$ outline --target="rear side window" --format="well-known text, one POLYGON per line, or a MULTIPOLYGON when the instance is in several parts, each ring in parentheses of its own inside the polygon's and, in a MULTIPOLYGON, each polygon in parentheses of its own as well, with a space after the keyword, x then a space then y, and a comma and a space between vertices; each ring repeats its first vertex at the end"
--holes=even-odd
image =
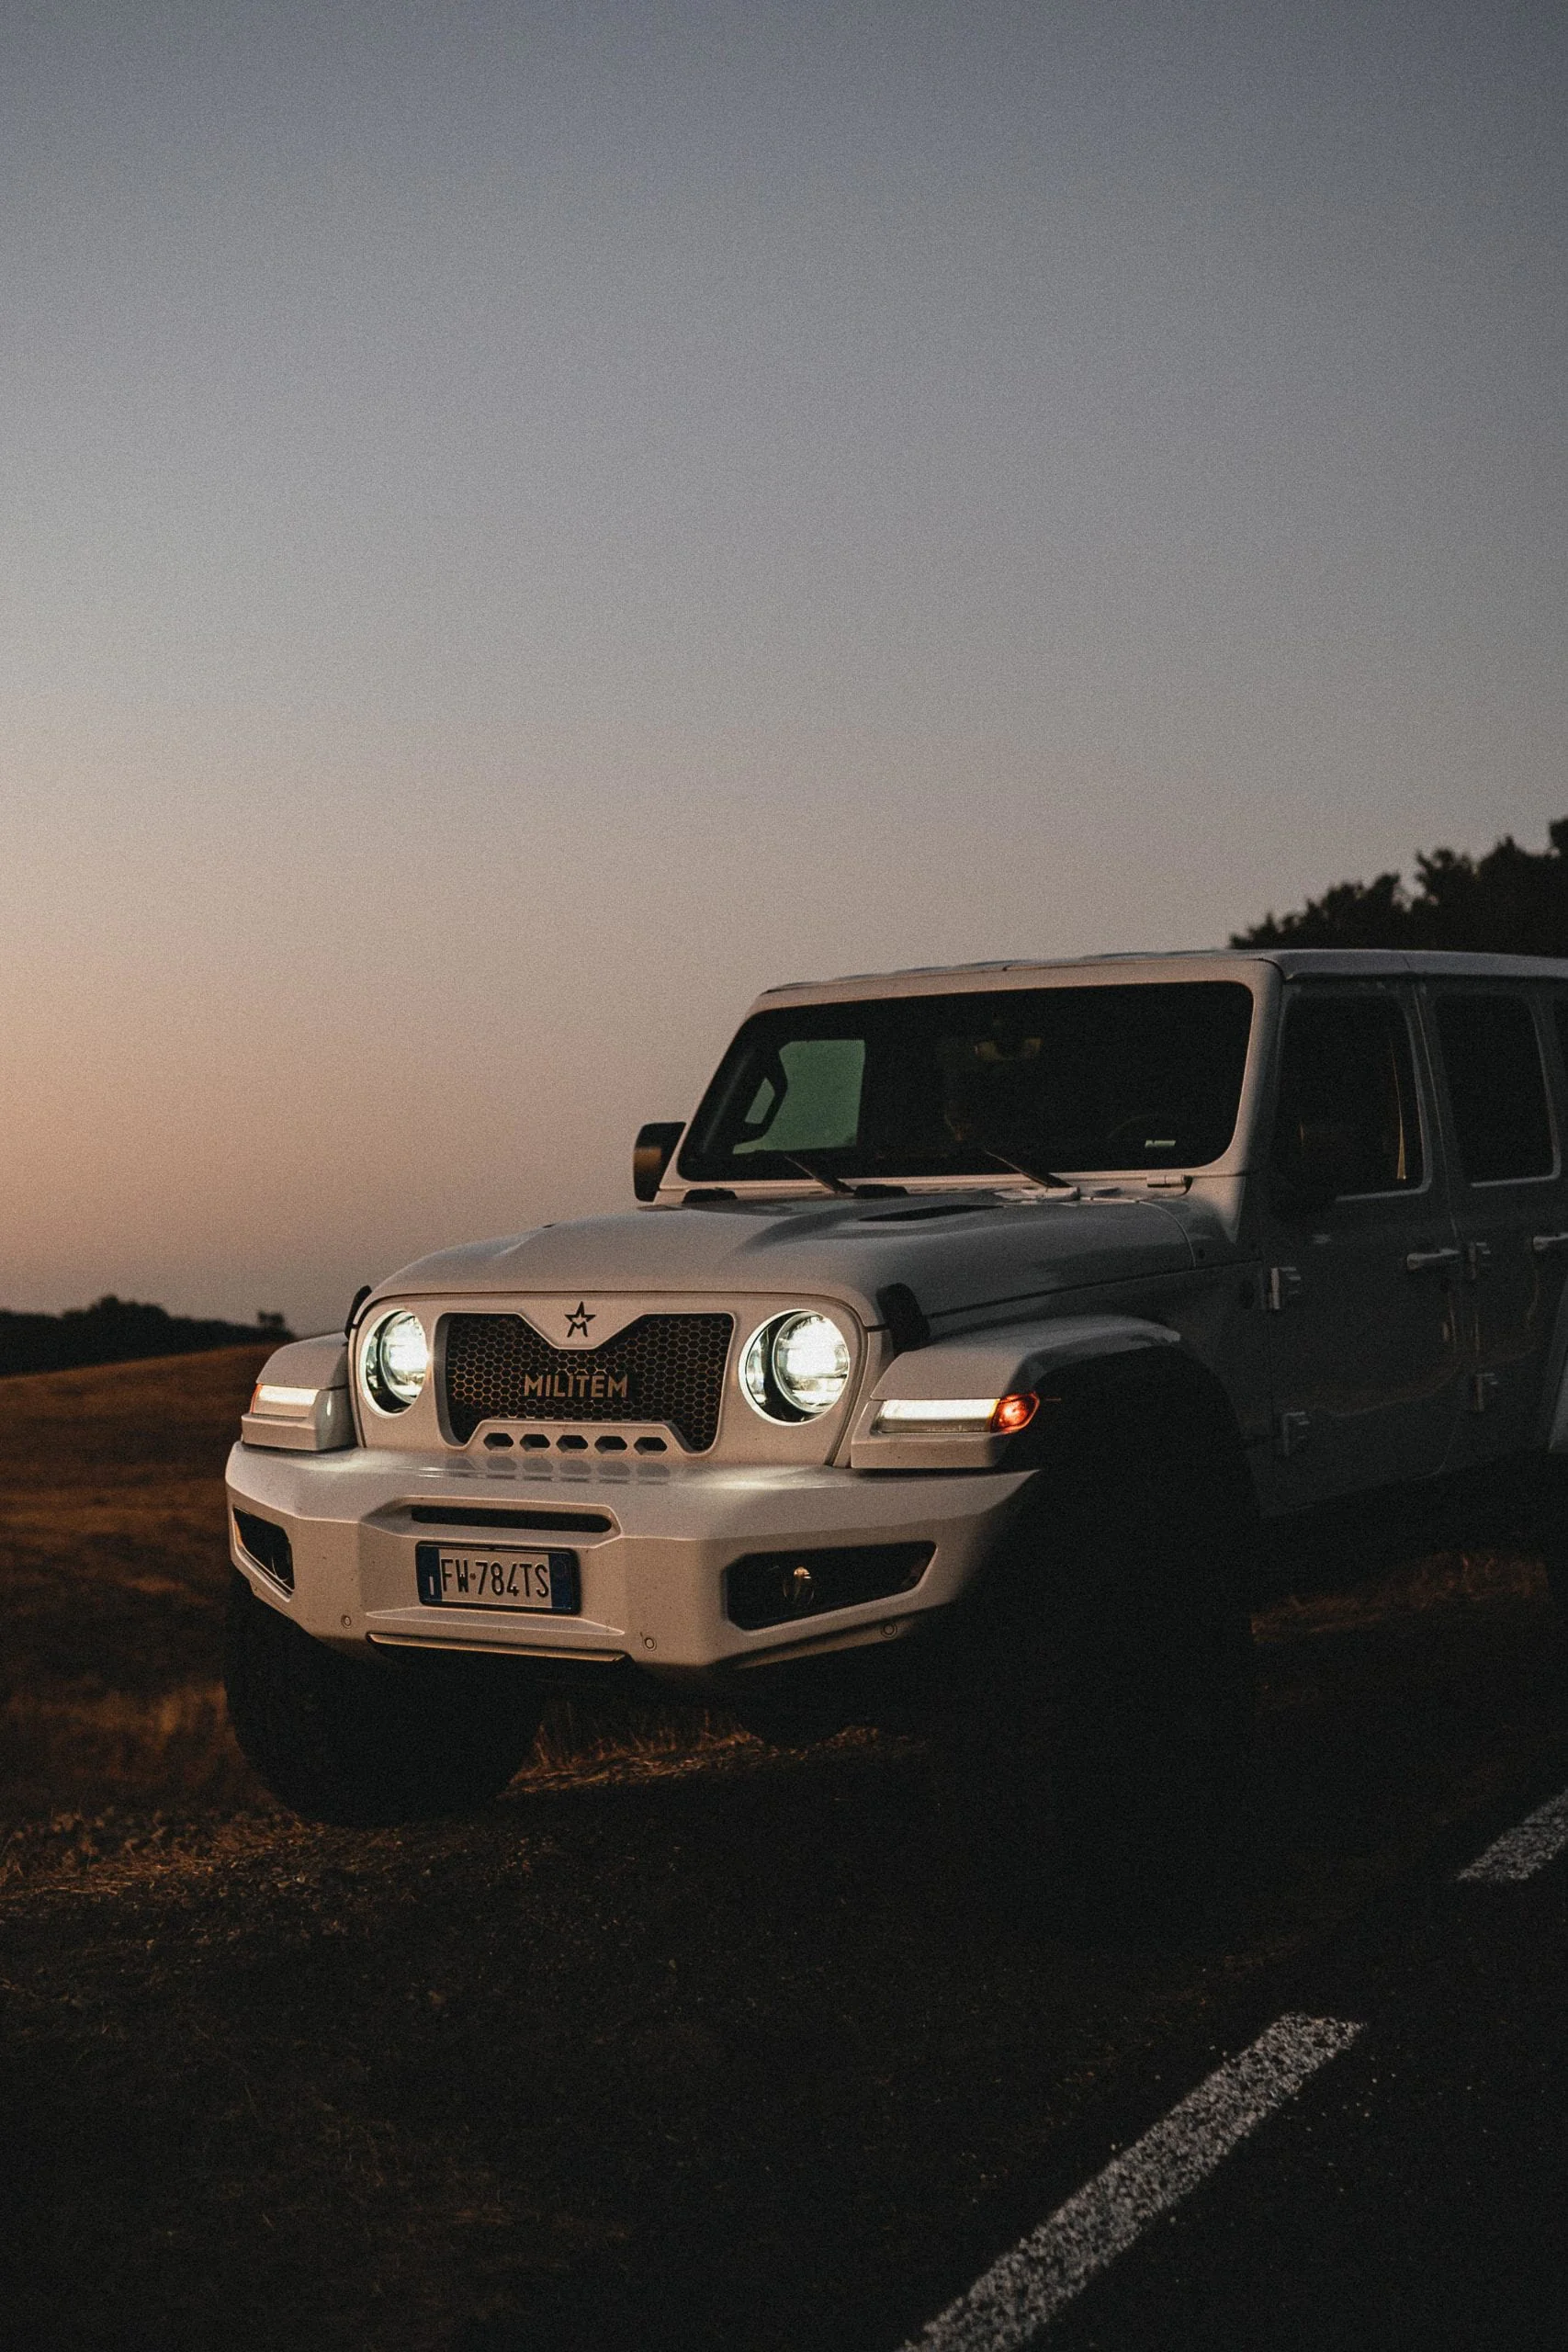
POLYGON ((1398 1004, 1385 997, 1309 995, 1292 1004, 1287 1018, 1272 1160, 1275 1173, 1293 1182, 1312 1184, 1326 1176, 1337 1193, 1348 1195, 1383 1193, 1419 1186, 1424 1175, 1421 1125, 1408 1025, 1398 1004))
POLYGON ((1437 1000, 1437 1025, 1447 1075, 1461 1170, 1466 1182, 1475 1184, 1546 1176, 1553 1173, 1554 1153, 1544 1073, 1532 1012, 1526 999, 1496 993, 1469 995, 1442 994, 1437 1000))

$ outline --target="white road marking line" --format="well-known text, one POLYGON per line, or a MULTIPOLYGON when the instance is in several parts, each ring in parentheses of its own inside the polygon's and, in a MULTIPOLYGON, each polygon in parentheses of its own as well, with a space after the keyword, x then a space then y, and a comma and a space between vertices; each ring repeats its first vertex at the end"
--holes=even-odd
POLYGON ((1218 2068, 1164 2118, 1000 2259, 905 2347, 903 2352, 1020 2352, 1100 2270, 1134 2242, 1145 2226, 1194 2189, 1243 2138, 1300 2089, 1319 2067, 1350 2045, 1363 2030, 1361 2024, 1289 2014, 1275 2021, 1251 2046, 1218 2068))
POLYGON ((1455 1875, 1460 1882, 1518 1883, 1527 1880, 1568 1846, 1568 1793, 1567 1790, 1543 1804, 1483 1851, 1474 1861, 1455 1875))

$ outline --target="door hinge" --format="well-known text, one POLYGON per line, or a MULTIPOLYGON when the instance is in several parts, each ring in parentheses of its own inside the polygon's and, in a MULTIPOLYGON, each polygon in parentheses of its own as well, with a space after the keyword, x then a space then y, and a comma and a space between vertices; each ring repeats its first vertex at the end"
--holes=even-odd
POLYGON ((1309 1415, 1303 1410, 1285 1410, 1279 1415, 1277 1429, 1277 1450, 1282 1458, 1291 1458, 1309 1442, 1311 1427, 1309 1415))
POLYGON ((1469 1384, 1469 1403, 1471 1411, 1476 1414, 1484 1413, 1497 1395, 1499 1387, 1499 1375, 1492 1372, 1481 1372, 1472 1375, 1469 1384))
POLYGON ((1298 1268, 1289 1265, 1278 1265, 1269 1268, 1267 1293, 1267 1304, 1270 1311, 1280 1312, 1290 1301, 1299 1296, 1302 1290, 1302 1277, 1298 1268))
POLYGON ((1494 1255, 1492 1245, 1485 1240, 1471 1240, 1465 1246, 1465 1260, 1469 1279, 1473 1282, 1478 1280, 1484 1270, 1490 1265, 1494 1255))

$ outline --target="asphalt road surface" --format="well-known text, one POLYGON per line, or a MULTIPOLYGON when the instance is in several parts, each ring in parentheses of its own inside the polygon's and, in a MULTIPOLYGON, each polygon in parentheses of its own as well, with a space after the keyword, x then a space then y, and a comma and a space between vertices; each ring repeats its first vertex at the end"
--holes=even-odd
POLYGON ((1161 2064, 1136 2089, 1124 2083, 1113 2111, 1080 2124, 1041 2188, 1065 2188, 1060 2204, 997 2255, 912 2339, 926 2352, 1008 2352, 1034 2343, 1068 2352, 1110 2352, 1110 2347, 1397 2347, 1562 2346, 1568 2335, 1568 1798, 1561 1792, 1452 1872, 1428 1863, 1328 1946, 1250 1994, 1284 1995, 1290 2005, 1215 2065, 1213 2050, 1161 2064))

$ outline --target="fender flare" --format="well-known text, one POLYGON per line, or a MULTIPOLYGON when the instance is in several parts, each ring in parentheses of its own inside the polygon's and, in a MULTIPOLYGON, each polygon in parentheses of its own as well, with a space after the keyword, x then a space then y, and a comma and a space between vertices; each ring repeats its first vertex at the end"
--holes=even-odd
POLYGON ((1062 1425, 1083 1417, 1098 1399, 1102 1412, 1135 1414, 1139 1398, 1145 1412, 1179 1394, 1203 1398, 1206 1413, 1222 1417, 1240 1460, 1246 1456, 1230 1401, 1217 1377, 1192 1354, 1168 1325, 1129 1315, 1100 1314, 1037 1319, 955 1334, 892 1359, 860 1408, 850 1443, 850 1466, 863 1471, 1028 1469, 1059 1450, 1062 1425), (889 1399, 977 1398, 1032 1393, 1041 1400, 1030 1426, 1012 1437, 987 1430, 903 1430, 895 1434, 877 1428, 880 1407, 889 1399))
POLYGON ((1261 1521, 1250 1464, 1231 1398, 1217 1376, 1169 1327, 1132 1317, 1101 1314, 992 1329, 938 1342, 887 1365, 859 1418, 852 1459, 854 1467, 893 1470, 970 1468, 1024 1473, 1010 1510, 999 1516, 995 1544, 956 1607, 970 1625, 982 1625, 1010 1584, 1021 1522, 1050 1509, 1054 1495, 1071 1517, 1081 1511, 1099 1481, 1115 1479, 1119 1464, 1147 1458, 1152 1435, 1179 1446, 1183 1496, 1190 1498, 1200 1481, 1211 1486, 1218 1529, 1229 1530, 1214 1558, 1216 1568, 1228 1552, 1236 1600, 1243 1604, 1258 1584, 1261 1521), (1031 1423, 1015 1436, 871 1438, 876 1406, 885 1396, 1008 1394, 1032 1387, 1041 1403, 1031 1423))

